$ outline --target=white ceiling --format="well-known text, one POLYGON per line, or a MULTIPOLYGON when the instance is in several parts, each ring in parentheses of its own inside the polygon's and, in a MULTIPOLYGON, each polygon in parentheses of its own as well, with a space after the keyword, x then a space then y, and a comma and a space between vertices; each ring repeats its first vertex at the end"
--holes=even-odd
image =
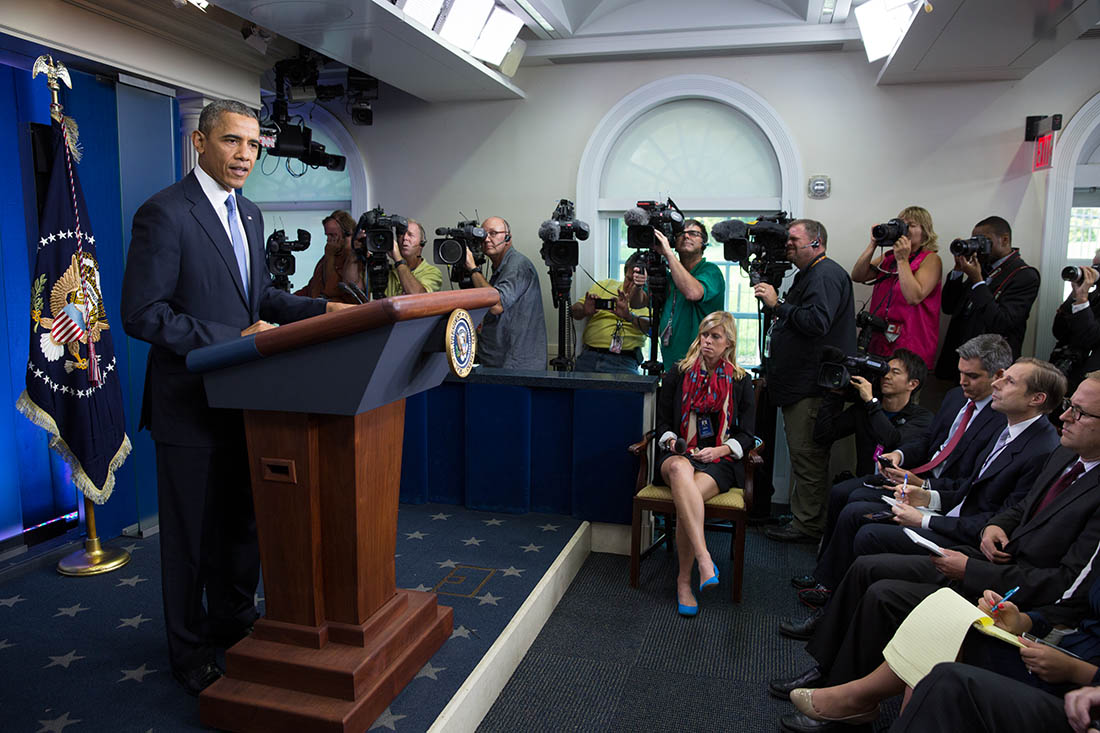
MULTIPOLYGON (((669 57, 810 51, 863 51, 852 8, 865 0, 497 0, 525 20, 526 65, 669 57), (531 8, 552 25, 554 32, 545 31, 524 6, 531 8)), ((388 0, 212 0, 217 5, 427 101, 523 98, 524 92, 507 79, 441 39, 430 30, 405 19, 403 12, 388 0)), ((1018 79, 1100 22, 1100 0, 934 0, 932 12, 917 11, 912 27, 888 60, 880 62, 879 84, 1005 79, 1018 79)))

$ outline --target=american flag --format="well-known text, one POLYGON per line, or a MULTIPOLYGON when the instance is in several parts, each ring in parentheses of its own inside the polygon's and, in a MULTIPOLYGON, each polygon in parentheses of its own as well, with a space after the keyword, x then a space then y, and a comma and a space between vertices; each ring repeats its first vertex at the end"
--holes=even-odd
POLYGON ((85 335, 84 317, 79 308, 74 304, 67 304, 60 315, 55 318, 51 330, 51 337, 56 343, 63 344, 83 339, 85 335))

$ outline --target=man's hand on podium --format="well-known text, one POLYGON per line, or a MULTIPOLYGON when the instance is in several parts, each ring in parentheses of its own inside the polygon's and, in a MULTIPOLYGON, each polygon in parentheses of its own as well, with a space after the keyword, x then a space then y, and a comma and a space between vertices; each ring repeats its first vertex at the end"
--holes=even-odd
POLYGON ((351 308, 355 307, 355 304, 351 304, 338 302, 329 301, 326 306, 326 313, 329 313, 344 309, 351 308))
POLYGON ((260 320, 240 332, 242 337, 277 328, 277 325, 266 322, 267 321, 260 320))

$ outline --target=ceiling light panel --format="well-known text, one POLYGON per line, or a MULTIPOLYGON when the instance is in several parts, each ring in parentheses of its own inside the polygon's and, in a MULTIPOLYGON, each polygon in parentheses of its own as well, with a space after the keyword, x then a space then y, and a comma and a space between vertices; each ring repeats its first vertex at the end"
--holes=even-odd
POLYGON ((403 0, 399 5, 406 17, 419 23, 430 29, 433 27, 438 17, 443 5, 443 0, 403 0))
POLYGON ((869 62, 886 57, 893 51, 910 26, 915 15, 915 11, 911 2, 899 2, 899 0, 869 0, 854 9, 861 36, 869 62))
POLYGON ((513 14, 498 6, 493 9, 488 21, 483 28, 471 53, 474 57, 493 65, 499 66, 508 52, 523 25, 523 21, 513 14))
POLYGON ((485 25, 494 6, 494 0, 453 0, 448 12, 438 32, 441 37, 451 43, 465 51, 470 52, 475 45, 482 29, 485 25))

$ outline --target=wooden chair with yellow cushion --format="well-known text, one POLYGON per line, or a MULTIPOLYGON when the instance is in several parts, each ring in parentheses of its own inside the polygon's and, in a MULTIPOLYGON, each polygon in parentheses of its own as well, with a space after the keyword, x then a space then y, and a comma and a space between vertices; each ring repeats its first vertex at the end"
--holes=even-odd
MULTIPOLYGON (((633 499, 630 579, 631 587, 638 587, 641 561, 662 543, 670 544, 671 522, 676 512, 670 488, 649 481, 649 445, 656 435, 651 430, 640 441, 629 446, 628 450, 640 459, 636 493, 633 499), (646 510, 666 516, 665 532, 646 549, 642 550, 641 513, 646 510)), ((748 513, 753 503, 753 476, 755 464, 759 462, 763 443, 757 439, 757 445, 742 459, 745 475, 745 486, 722 492, 704 503, 704 522, 729 521, 730 525, 705 524, 705 530, 733 532, 730 544, 730 566, 733 571, 731 594, 733 602, 740 603, 742 595, 745 535, 748 513)))

